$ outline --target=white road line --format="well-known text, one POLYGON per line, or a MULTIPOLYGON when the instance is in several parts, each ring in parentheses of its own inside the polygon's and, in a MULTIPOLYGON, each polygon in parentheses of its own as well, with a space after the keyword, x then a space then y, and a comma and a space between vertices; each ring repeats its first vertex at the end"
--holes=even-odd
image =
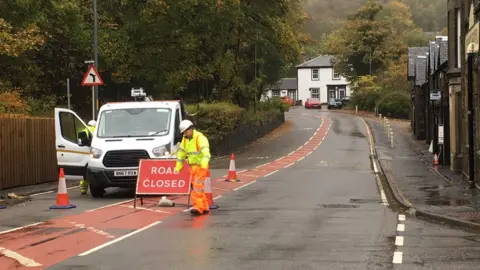
POLYGON ((317 135, 317 131, 312 135, 315 136, 317 135))
POLYGON ((313 153, 311 152, 310 152, 305 156, 308 156, 313 153))
POLYGON ((398 231, 402 232, 405 231, 405 225, 403 224, 397 224, 397 231, 398 231))
POLYGON ((135 199, 131 199, 129 200, 123 201, 116 203, 108 205, 107 205, 93 209, 87 210, 84 212, 91 212, 102 209, 110 207, 115 206, 129 202, 135 201, 133 200, 135 199))
POLYGON ((96 247, 78 255, 79 256, 85 256, 90 254, 105 247, 109 246, 118 242, 131 236, 141 232, 150 228, 161 223, 163 221, 157 221, 155 222, 150 224, 142 228, 125 235, 120 237, 116 239, 96 247))
POLYGON ((11 232, 12 232, 23 229, 25 228, 35 226, 43 223, 45 222, 38 222, 36 223, 35 223, 24 226, 11 229, 0 232, 0 236, 1 234, 5 234, 11 232))
POLYGON ((293 165, 295 163, 291 163, 287 165, 283 168, 287 168, 293 165))
POLYGON ((394 254, 393 259, 393 263, 396 264, 401 264, 403 259, 403 252, 395 251, 394 254))
POLYGON ((297 151, 293 151, 288 154, 289 155, 291 155, 295 153, 297 151))
POLYGON ((305 156, 300 158, 296 161, 301 161, 302 160, 306 157, 305 156))
POLYGON ((304 142, 304 146, 308 144, 311 139, 311 137, 305 144, 304 142))
MULTIPOLYGON (((171 213, 166 211, 160 210, 159 210, 151 208, 141 207, 137 206, 136 209, 144 210, 149 211, 161 213, 171 213)), ((121 205, 121 207, 125 207, 129 208, 134 209, 134 206, 132 205, 121 205)))
POLYGON ((301 146, 296 149, 299 150, 304 147, 302 146, 301 146))
POLYGON ((245 169, 237 172, 238 174, 248 171, 248 169, 245 169))
POLYGON ((286 157, 281 157, 275 160, 276 161, 280 161, 280 160, 285 158, 286 157))
POLYGON ((265 177, 267 177, 272 175, 278 172, 280 170, 276 170, 264 176, 265 177))
POLYGON ((219 195, 213 198, 215 200, 219 199, 223 197, 223 195, 219 195))
POLYGON ((241 186, 237 188, 233 189, 233 191, 236 191, 241 189, 256 182, 256 180, 255 180, 251 182, 241 186))
MULTIPOLYGON (((31 197, 42 195, 47 194, 53 193, 56 191, 47 191, 45 192, 37 193, 29 195, 31 197)), ((67 190, 81 187, 79 186, 71 186, 73 187, 68 187, 67 190)))
POLYGON ((399 214, 398 216, 398 220, 401 221, 405 221, 406 220, 406 216, 403 214, 399 214))
POLYGON ((395 243, 396 246, 403 246, 404 244, 404 237, 402 236, 396 236, 395 243))
POLYGON ((2 254, 7 257, 11 258, 17 261, 24 266, 29 267, 36 267, 43 266, 31 259, 25 257, 15 252, 2 247, 0 247, 0 254, 2 254))

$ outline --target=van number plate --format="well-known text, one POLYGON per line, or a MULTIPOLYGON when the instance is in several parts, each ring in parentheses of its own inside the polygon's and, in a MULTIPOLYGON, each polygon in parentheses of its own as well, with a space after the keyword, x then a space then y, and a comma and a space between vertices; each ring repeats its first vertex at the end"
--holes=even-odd
POLYGON ((114 171, 114 176, 116 177, 133 176, 137 176, 137 170, 123 170, 121 171, 114 171))

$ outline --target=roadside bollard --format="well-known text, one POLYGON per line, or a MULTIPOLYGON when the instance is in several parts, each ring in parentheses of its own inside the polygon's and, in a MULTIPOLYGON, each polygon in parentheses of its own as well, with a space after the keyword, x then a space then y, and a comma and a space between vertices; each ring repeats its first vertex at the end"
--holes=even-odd
POLYGON ((358 106, 356 105, 355 107, 356 111, 356 115, 358 115, 358 106))
POLYGON ((394 148, 394 142, 393 135, 393 131, 391 131, 390 137, 391 147, 394 148))
POLYGON ((390 124, 387 124, 387 134, 389 141, 390 139, 390 131, 391 129, 390 124))

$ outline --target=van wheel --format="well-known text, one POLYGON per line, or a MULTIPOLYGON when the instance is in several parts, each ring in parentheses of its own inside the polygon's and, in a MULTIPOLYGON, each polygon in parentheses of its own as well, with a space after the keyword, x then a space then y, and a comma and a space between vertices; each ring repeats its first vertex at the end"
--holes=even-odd
POLYGON ((103 196, 105 193, 105 189, 101 187, 97 187, 90 185, 89 186, 90 192, 92 196, 92 197, 96 198, 103 197, 103 196))

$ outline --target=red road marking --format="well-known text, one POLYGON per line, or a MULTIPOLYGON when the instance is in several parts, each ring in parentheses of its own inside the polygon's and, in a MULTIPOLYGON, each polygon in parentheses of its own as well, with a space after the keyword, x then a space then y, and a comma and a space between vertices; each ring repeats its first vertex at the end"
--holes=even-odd
MULTIPOLYGON (((126 232, 136 230, 154 222, 176 214, 182 211, 188 200, 187 196, 171 196, 170 198, 180 206, 162 209, 170 213, 162 213, 139 209, 135 210, 126 206, 132 206, 133 202, 127 203, 80 214, 64 217, 60 219, 51 220, 39 225, 0 235, 0 246, 19 253, 26 257, 30 258, 47 267, 112 240, 107 236, 112 235, 117 237, 121 236, 111 232, 123 228, 126 232), (109 234, 104 236, 97 231, 88 230, 89 226, 109 234)), ((316 116, 322 120, 321 126, 307 143, 289 155, 275 161, 270 162, 257 168, 238 173, 237 177, 242 182, 225 182, 225 176, 215 180, 215 196, 220 195, 258 179, 297 161, 311 152, 322 142, 330 127, 330 120, 316 116)), ((26 268, 11 258, 0 257, 0 269, 7 269, 11 267, 18 269, 26 268)), ((158 209, 156 205, 160 197, 144 198, 144 203, 141 207, 158 209)), ((140 206, 140 201, 136 204, 140 206)))

